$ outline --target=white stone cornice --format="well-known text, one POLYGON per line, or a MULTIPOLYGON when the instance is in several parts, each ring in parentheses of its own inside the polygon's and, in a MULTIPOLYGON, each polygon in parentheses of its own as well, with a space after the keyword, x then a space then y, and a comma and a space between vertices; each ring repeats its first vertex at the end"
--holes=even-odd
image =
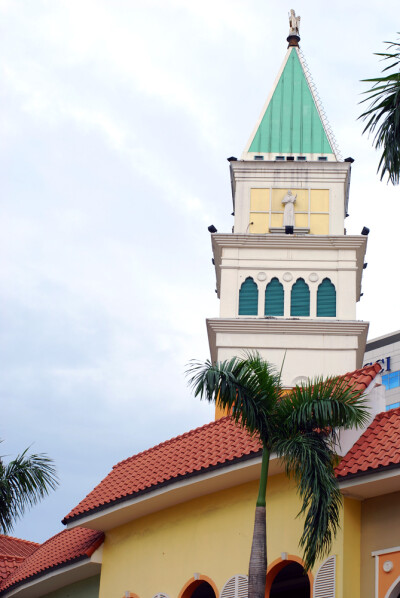
POLYGON ((361 367, 369 323, 360 321, 327 319, 242 317, 235 318, 214 318, 206 321, 212 361, 224 360, 235 355, 243 355, 244 351, 259 351, 262 357, 278 367, 284 362, 283 379, 285 384, 290 386, 296 376, 312 377, 318 373, 322 375, 336 375, 361 367))
POLYGON ((227 333, 239 334, 243 333, 285 335, 291 334, 298 335, 333 335, 340 336, 347 335, 364 336, 368 328, 368 322, 360 321, 351 321, 327 320, 320 318, 316 320, 301 318, 243 317, 236 318, 215 318, 206 320, 207 328, 214 334, 222 332, 227 333))
POLYGON ((252 160, 239 160, 230 162, 230 167, 234 177, 238 181, 242 175, 247 179, 249 175, 257 177, 266 177, 275 179, 283 177, 292 176, 299 177, 299 185, 304 185, 309 182, 304 177, 304 172, 318 180, 320 178, 327 179, 327 175, 331 174, 336 183, 338 180, 338 176, 343 176, 343 183, 351 169, 350 163, 346 162, 322 161, 298 161, 252 160))
POLYGON ((229 247, 267 249, 273 249, 277 248, 288 249, 319 249, 323 250, 332 249, 361 249, 365 250, 367 242, 367 237, 360 235, 299 235, 273 234, 269 233, 265 234, 224 234, 216 233, 212 235, 212 241, 213 249, 218 250, 218 248, 229 247))

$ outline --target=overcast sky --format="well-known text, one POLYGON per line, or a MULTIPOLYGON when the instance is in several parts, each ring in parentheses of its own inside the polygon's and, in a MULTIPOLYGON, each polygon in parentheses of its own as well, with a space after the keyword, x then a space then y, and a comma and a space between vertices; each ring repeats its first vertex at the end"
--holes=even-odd
MULTIPOLYGON (((14 455, 31 444, 34 452, 47 452, 56 461, 61 483, 56 493, 26 515, 13 532, 17 536, 41 542, 62 528, 60 521, 108 472, 114 463, 170 437, 212 420, 213 408, 190 397, 183 374, 188 359, 209 357, 205 318, 219 315, 208 226, 213 222, 220 232, 230 232, 233 220, 227 157, 241 155, 285 55, 289 6, 279 1, 189 0, 0 0, 1 188, 0 282, 1 320, 1 455, 14 455)), ((343 155, 354 157, 347 233, 358 235, 365 224, 371 228, 358 318, 370 321, 370 338, 399 329, 397 266, 400 220, 400 190, 379 182, 376 172, 377 156, 358 121, 360 94, 368 87, 359 80, 377 75, 383 66, 372 53, 385 50, 384 40, 396 40, 398 1, 339 1, 328 4, 311 0, 292 5, 301 18, 301 45, 343 155)))

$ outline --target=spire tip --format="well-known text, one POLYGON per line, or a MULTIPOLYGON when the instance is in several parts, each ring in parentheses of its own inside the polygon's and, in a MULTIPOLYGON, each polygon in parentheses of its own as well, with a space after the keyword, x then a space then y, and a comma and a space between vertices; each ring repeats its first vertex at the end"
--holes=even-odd
POLYGON ((296 16, 295 11, 291 8, 289 15, 289 34, 287 38, 288 43, 289 47, 293 46, 297 46, 300 40, 299 31, 301 16, 296 16))

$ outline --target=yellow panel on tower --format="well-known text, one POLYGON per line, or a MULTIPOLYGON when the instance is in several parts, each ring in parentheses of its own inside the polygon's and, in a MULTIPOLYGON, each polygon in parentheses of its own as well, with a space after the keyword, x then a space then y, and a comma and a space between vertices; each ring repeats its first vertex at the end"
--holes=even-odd
POLYGON ((250 211, 261 212, 265 212, 269 210, 269 189, 258 189, 252 188, 250 196, 250 211))
POLYGON ((271 210, 275 212, 278 211, 282 211, 283 213, 283 208, 282 201, 285 196, 287 193, 287 189, 272 189, 271 196, 271 210))
POLYGON ((311 199, 311 212, 329 212, 329 189, 314 189, 310 191, 311 199))
POLYGON ((304 228, 308 228, 309 226, 308 218, 308 214, 296 214, 295 212, 295 227, 304 228))
POLYGON ((271 214, 271 227, 282 227, 283 225, 283 213, 279 214, 271 214))
POLYGON ((292 189, 292 194, 296 196, 295 208, 295 212, 307 212, 308 214, 309 198, 309 193, 308 189, 292 189))
POLYGON ((251 213, 250 215, 249 232, 252 234, 263 234, 268 232, 268 221, 269 215, 266 213, 251 213))
POLYGON ((321 214, 310 214, 310 233, 317 235, 329 235, 329 215, 321 214))

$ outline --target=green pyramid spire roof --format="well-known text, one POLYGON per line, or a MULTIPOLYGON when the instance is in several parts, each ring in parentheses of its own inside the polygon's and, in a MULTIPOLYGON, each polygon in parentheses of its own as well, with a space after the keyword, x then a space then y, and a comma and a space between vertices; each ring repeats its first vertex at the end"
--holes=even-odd
POLYGON ((243 158, 254 158, 245 154, 272 154, 266 159, 274 159, 278 155, 307 155, 307 159, 314 159, 310 154, 317 156, 325 156, 330 160, 337 160, 331 139, 321 115, 318 104, 306 75, 298 47, 294 46, 289 48, 277 80, 246 149, 243 158))

